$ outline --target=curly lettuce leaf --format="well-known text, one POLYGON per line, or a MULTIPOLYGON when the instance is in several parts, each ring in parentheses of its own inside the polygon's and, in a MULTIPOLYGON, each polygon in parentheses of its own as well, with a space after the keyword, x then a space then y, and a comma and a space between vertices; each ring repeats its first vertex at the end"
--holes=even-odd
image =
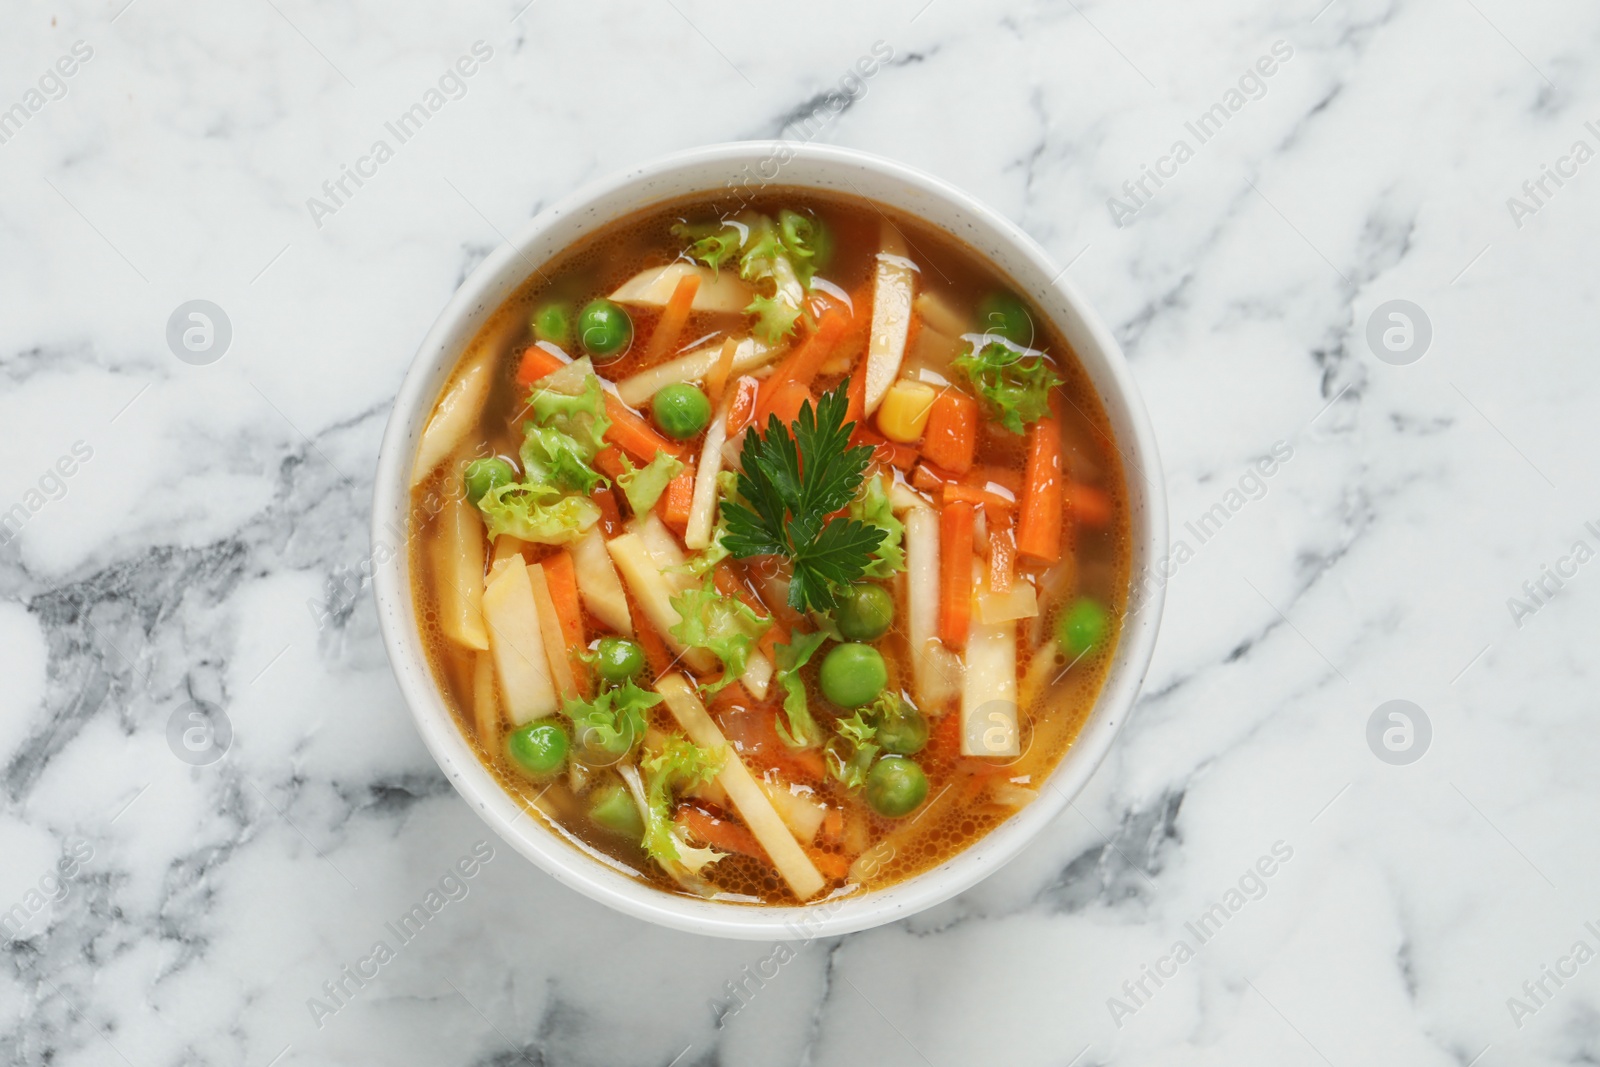
POLYGON ((480 500, 478 506, 486 522, 488 537, 492 540, 502 534, 509 534, 525 541, 548 544, 564 544, 576 540, 600 519, 600 507, 584 495, 565 495, 554 486, 524 483, 509 483, 491 488, 480 500))
POLYGON ((874 477, 864 483, 861 491, 849 506, 849 515, 867 526, 883 531, 884 536, 863 573, 866 578, 885 579, 906 568, 905 552, 902 547, 904 532, 903 523, 894 516, 883 477, 874 477))
POLYGON ((645 733, 647 727, 646 712, 663 700, 658 694, 640 688, 629 679, 619 686, 606 690, 587 702, 577 697, 566 700, 561 709, 562 714, 572 721, 576 743, 581 753, 602 757, 599 762, 606 763, 625 756, 645 733))
POLYGON ((725 672, 722 678, 704 688, 708 694, 717 692, 741 676, 747 666, 750 653, 772 623, 772 618, 761 616, 737 597, 718 593, 711 575, 707 575, 701 588, 689 590, 671 600, 671 605, 680 614, 680 621, 669 630, 683 645, 708 649, 722 662, 725 672))
POLYGON ((876 727, 858 711, 849 718, 840 719, 835 723, 836 735, 828 743, 825 753, 826 762, 829 773, 848 789, 858 790, 864 786, 867 773, 880 748, 875 742, 876 727))
POLYGON ((593 467, 593 459, 604 445, 602 438, 612 423, 605 412, 603 391, 598 378, 590 372, 582 376, 583 390, 575 394, 543 386, 535 387, 530 393, 528 407, 533 417, 523 425, 524 440, 520 450, 525 479, 530 482, 553 485, 569 491, 589 493, 604 479, 593 467))
POLYGON ((718 221, 707 223, 677 223, 671 227, 671 233, 681 239, 690 242, 685 251, 687 255, 704 263, 715 271, 719 271, 724 261, 737 254, 744 241, 748 229, 732 221, 718 221))
POLYGON ((812 748, 822 743, 822 732, 809 710, 805 686, 799 672, 828 637, 826 633, 818 632, 809 634, 793 634, 790 643, 775 645, 776 671, 775 679, 786 693, 783 703, 784 717, 776 720, 776 731, 785 744, 795 748, 812 748))
POLYGON ((646 826, 642 843, 648 853, 671 873, 680 865, 695 873, 708 862, 713 862, 723 854, 707 849, 694 849, 676 833, 672 819, 673 793, 709 782, 720 770, 725 757, 725 752, 711 753, 676 735, 668 735, 660 751, 642 760, 640 765, 645 774, 646 826))
POLYGON ((616 479, 628 500, 633 514, 640 516, 647 515, 665 491, 669 483, 683 471, 684 463, 666 452, 657 452, 651 462, 642 468, 635 468, 626 455, 620 455, 624 470, 616 479))
POLYGON ((1024 434, 1027 425, 1049 414, 1048 395, 1050 389, 1064 382, 1045 362, 1041 353, 1022 348, 993 334, 966 336, 968 350, 953 361, 953 366, 964 375, 984 402, 990 418, 1013 433, 1024 434))

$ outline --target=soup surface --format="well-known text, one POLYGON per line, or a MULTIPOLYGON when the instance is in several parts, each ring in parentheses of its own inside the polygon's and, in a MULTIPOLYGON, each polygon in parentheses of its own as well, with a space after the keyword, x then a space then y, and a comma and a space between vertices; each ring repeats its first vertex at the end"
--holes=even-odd
POLYGON ((537 266, 463 353, 418 445, 409 543, 418 620, 441 691, 503 787, 575 846, 665 890, 746 903, 794 904, 886 886, 941 863, 1032 801, 1092 710, 1116 642, 1128 584, 1128 512, 1119 455, 1094 389, 1063 338, 982 257, 927 225, 862 199, 779 189, 751 201, 708 198, 653 207, 537 266))

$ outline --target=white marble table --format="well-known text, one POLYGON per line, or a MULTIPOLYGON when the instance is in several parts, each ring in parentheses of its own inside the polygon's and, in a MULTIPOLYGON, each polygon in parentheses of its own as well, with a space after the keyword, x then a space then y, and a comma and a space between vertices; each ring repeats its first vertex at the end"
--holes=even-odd
POLYGON ((1472 0, 1140 1, 818 3, 769 11, 697 0, 438 4, 104 1, 9 6, 0 51, 0 541, 0 910, 0 1062, 39 1064, 591 1064, 602 1065, 1578 1064, 1600 1057, 1600 817, 1593 667, 1600 588, 1594 249, 1600 233, 1600 11, 1588 4, 1472 0), (1176 541, 1161 645, 1139 710, 1091 787, 1022 857, 971 892, 908 923, 786 951, 674 934, 619 917, 560 887, 495 841, 434 768, 396 694, 360 576, 375 452, 391 398, 420 337, 463 275, 541 206, 596 176, 672 149, 721 139, 811 138, 890 154, 961 184, 1019 221, 1061 260, 1122 337, 1164 449, 1176 541), (196 298, 224 309, 231 339, 184 361, 168 346, 168 317, 196 298), (226 754, 184 747, 190 710, 218 707, 232 730, 226 754), (403 941, 389 930, 477 848, 429 922, 403 941), (868 80, 848 76, 875 45, 893 58, 868 80), (1402 722, 1372 715, 1397 698, 1423 711, 1402 722), (755 991, 730 1012, 732 982, 755 991))

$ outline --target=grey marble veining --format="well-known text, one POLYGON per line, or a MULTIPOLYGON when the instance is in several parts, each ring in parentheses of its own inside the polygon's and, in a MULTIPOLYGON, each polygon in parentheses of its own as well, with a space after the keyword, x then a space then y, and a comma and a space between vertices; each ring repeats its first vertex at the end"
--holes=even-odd
POLYGON ((1576 3, 1314 0, 1306 4, 937 0, 749 12, 709 3, 389 5, 270 2, 220 6, 117 1, 7 10, 0 59, 0 767, 0 1059, 21 1064, 852 1064, 1581 1064, 1600 1058, 1600 822, 1592 670, 1600 564, 1593 248, 1600 231, 1600 12, 1576 3), (873 150, 933 171, 992 203, 1040 239, 1118 332, 1151 411, 1168 477, 1174 542, 1161 644, 1139 709, 1090 788, 1017 860, 963 896, 902 923, 849 937, 780 946, 709 941, 640 925, 559 887, 496 841, 435 770, 392 684, 362 573, 375 454, 392 395, 423 332, 465 275, 529 216, 590 179, 672 149, 742 137, 810 139, 873 150), (220 360, 183 362, 168 345, 168 317, 196 298, 224 308, 233 336, 220 360), (1386 747, 1379 706, 1402 698, 1427 717, 1426 752, 1386 747), (1414 304, 1431 337, 1380 354, 1393 300, 1414 304), (846 80, 878 42, 894 56, 869 78, 846 80), (218 759, 203 740, 220 715, 232 740, 218 759))

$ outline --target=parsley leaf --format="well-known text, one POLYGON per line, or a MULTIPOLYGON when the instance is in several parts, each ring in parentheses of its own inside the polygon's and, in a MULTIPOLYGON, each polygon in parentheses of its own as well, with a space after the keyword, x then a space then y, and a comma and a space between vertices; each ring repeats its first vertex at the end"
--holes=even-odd
POLYGON ((825 394, 814 408, 809 400, 804 403, 791 433, 776 416, 770 416, 765 433, 747 432, 743 443, 737 487, 740 500, 724 502, 722 509, 727 531, 722 543, 735 558, 780 554, 794 562, 788 602, 795 610, 830 610, 836 605, 832 588, 860 579, 887 532, 854 518, 828 518, 853 500, 873 451, 868 446, 847 447, 854 424, 845 422, 848 383, 841 383, 833 392, 825 394))
POLYGON ((965 375, 984 401, 990 417, 1012 433, 1023 434, 1027 425, 1049 414, 1048 391, 1063 382, 1048 366, 1039 352, 1026 359, 1031 350, 1021 348, 992 334, 967 336, 968 350, 953 361, 953 365, 965 375))

